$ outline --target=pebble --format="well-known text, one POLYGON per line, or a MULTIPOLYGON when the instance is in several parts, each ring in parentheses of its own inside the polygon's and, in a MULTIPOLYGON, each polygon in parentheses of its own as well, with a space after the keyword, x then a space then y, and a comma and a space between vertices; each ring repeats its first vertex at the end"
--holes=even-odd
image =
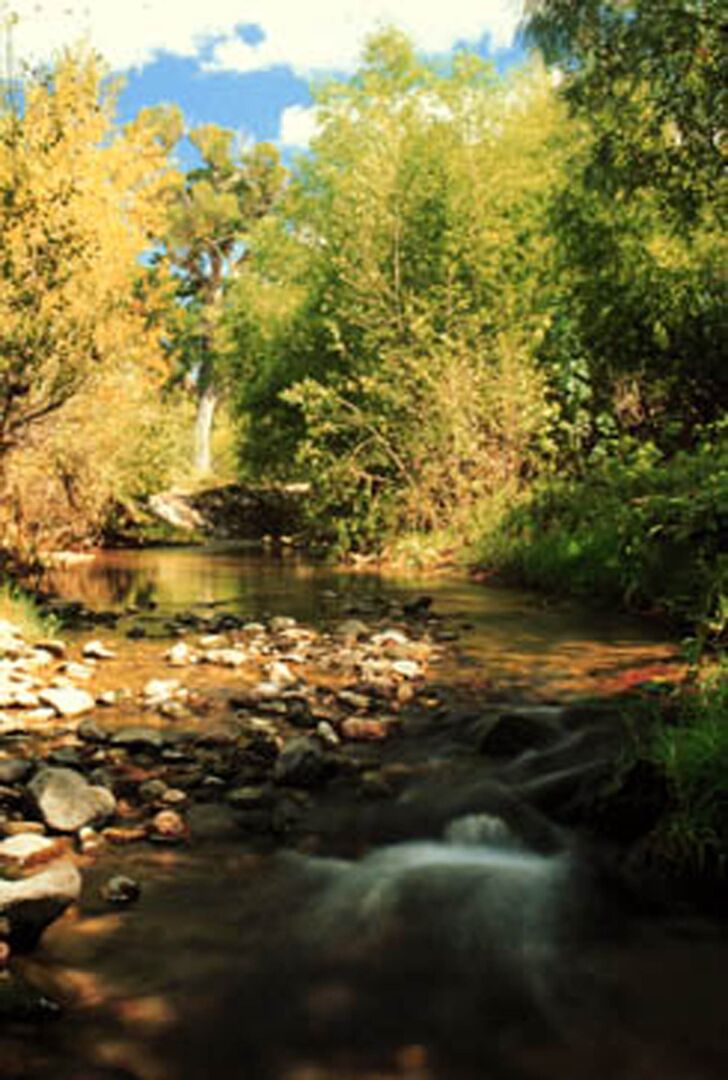
POLYGON ((389 733, 389 725, 380 720, 349 717, 342 721, 340 728, 342 735, 348 739, 359 741, 380 741, 386 739, 389 733))
POLYGON ((93 640, 85 644, 82 649, 82 654, 85 659, 100 660, 115 658, 116 653, 107 646, 101 640, 93 640))
POLYGON ((172 810, 162 810, 155 815, 151 823, 153 838, 170 842, 177 842, 185 838, 187 834, 187 826, 180 814, 172 810))
POLYGON ((115 875, 102 886, 100 891, 102 898, 108 902, 119 906, 132 904, 138 900, 141 894, 141 887, 138 881, 125 875, 115 875))

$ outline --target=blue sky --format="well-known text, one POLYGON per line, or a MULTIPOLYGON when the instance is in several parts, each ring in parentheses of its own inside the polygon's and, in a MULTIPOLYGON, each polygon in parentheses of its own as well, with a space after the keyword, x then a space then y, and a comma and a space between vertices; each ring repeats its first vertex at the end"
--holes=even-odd
POLYGON ((521 0, 451 0, 437 4, 431 0, 257 0, 0 0, 0 9, 15 11, 20 18, 12 34, 18 59, 45 60, 65 44, 84 38, 100 51, 113 71, 123 75, 127 83, 119 102, 121 120, 131 117, 142 106, 170 100, 180 104, 190 125, 213 121, 236 130, 244 140, 275 140, 285 153, 304 148, 313 130, 314 119, 310 106, 309 82, 334 74, 344 77, 354 71, 365 37, 383 25, 396 25, 408 33, 423 53, 442 56, 463 45, 493 58, 502 69, 522 56, 514 41, 522 6, 521 0))

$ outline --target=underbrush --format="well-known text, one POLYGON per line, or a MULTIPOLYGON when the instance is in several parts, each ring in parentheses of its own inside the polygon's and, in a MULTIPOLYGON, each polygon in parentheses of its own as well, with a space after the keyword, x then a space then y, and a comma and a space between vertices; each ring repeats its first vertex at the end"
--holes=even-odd
POLYGON ((728 663, 723 659, 707 675, 680 689, 666 720, 657 713, 635 745, 637 758, 653 767, 664 780, 667 793, 667 807, 644 844, 644 857, 680 874, 728 878, 728 663))
POLYGON ((536 484, 529 495, 480 533, 470 552, 473 563, 502 571, 511 578, 529 586, 615 603, 640 610, 657 611, 703 638, 719 638, 725 631, 728 611, 728 450, 709 444, 697 452, 680 454, 666 463, 650 453, 635 454, 631 459, 613 460, 597 466, 578 479, 554 479, 536 484))

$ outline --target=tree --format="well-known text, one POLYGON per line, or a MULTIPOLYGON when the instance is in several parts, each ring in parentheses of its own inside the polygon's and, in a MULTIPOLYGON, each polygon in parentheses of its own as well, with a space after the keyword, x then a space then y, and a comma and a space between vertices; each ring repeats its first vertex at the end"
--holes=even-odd
POLYGON ((726 23, 722 6, 712 0, 542 0, 532 6, 531 33, 550 62, 558 64, 562 73, 561 90, 584 133, 569 164, 570 182, 555 201, 552 222, 557 241, 563 298, 546 347, 563 386, 568 382, 591 416, 583 426, 588 447, 606 433, 653 439, 666 450, 691 443, 701 425, 719 418, 728 395, 723 357, 725 172, 724 158, 726 123, 726 23))
POLYGON ((502 83, 487 64, 466 53, 458 54, 450 69, 420 60, 405 37, 390 30, 370 40, 360 69, 349 83, 330 83, 317 94, 321 130, 289 193, 279 239, 290 253, 282 267, 268 247, 257 252, 261 314, 265 321, 278 283, 275 334, 258 334, 256 365, 242 396, 248 427, 247 458, 271 468, 296 461, 302 476, 310 480, 320 519, 346 530, 345 543, 380 543, 392 528, 438 528, 479 498, 517 480, 527 471, 547 417, 543 381, 533 358, 547 317, 543 276, 549 261, 549 242, 543 235, 544 214, 563 152, 554 136, 559 108, 538 72, 502 83), (282 329, 280 312, 288 303, 288 326, 282 329))
POLYGON ((542 49, 548 63, 558 64, 564 77, 563 92, 577 113, 588 118, 595 136, 589 174, 609 190, 630 193, 643 188, 660 192, 672 213, 689 225, 710 206, 720 213, 725 213, 725 142, 728 125, 725 88, 728 75, 726 6, 718 0, 534 0, 530 4, 529 34, 542 49))
POLYGON ((223 379, 216 335, 223 304, 224 287, 235 277, 247 256, 246 238, 255 224, 270 211, 281 193, 285 177, 276 149, 271 144, 261 143, 240 154, 236 154, 234 133, 209 123, 192 130, 189 137, 201 157, 201 165, 186 174, 184 185, 171 208, 165 239, 166 258, 179 280, 179 291, 185 312, 176 344, 197 391, 196 468, 205 473, 211 466, 210 433, 223 379))
POLYGON ((63 407, 79 390, 96 367, 122 358, 152 365, 161 357, 159 334, 154 324, 155 289, 139 260, 162 225, 165 201, 177 180, 154 126, 141 120, 120 131, 112 127, 113 94, 104 84, 104 72, 97 58, 86 51, 65 52, 51 69, 24 81, 22 110, 6 109, 0 116, 0 447, 0 459, 24 441, 36 426, 63 407))

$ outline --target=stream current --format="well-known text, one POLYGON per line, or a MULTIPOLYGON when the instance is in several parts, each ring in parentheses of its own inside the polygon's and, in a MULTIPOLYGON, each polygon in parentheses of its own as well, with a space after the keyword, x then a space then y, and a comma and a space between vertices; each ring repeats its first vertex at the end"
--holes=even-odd
MULTIPOLYGON (((433 835, 374 845, 352 857, 347 851, 255 853, 235 839, 171 849, 146 845, 114 850, 86 869, 82 904, 48 930, 39 949, 24 963, 28 977, 52 996, 61 987, 68 1003, 60 1017, 0 1029, 0 1076, 9 1080, 524 1080, 716 1080, 728 1072, 724 982, 728 945, 719 927, 705 919, 644 917, 599 894, 577 846, 565 835, 557 850, 533 850, 496 815, 455 813, 433 835), (110 910, 98 891, 112 873, 130 874, 143 884, 142 899, 131 909, 110 910)), ((144 664, 145 641, 121 643, 127 620, 145 621, 152 639, 169 616, 202 605, 255 619, 282 613, 306 622, 364 611, 383 596, 405 602, 426 592, 461 632, 452 658, 437 679, 507 687, 509 692, 542 704, 615 689, 669 672, 672 648, 641 623, 448 578, 408 579, 337 573, 289 557, 265 557, 226 548, 113 553, 54 574, 51 584, 67 599, 122 614, 115 643, 134 665, 144 664)))

